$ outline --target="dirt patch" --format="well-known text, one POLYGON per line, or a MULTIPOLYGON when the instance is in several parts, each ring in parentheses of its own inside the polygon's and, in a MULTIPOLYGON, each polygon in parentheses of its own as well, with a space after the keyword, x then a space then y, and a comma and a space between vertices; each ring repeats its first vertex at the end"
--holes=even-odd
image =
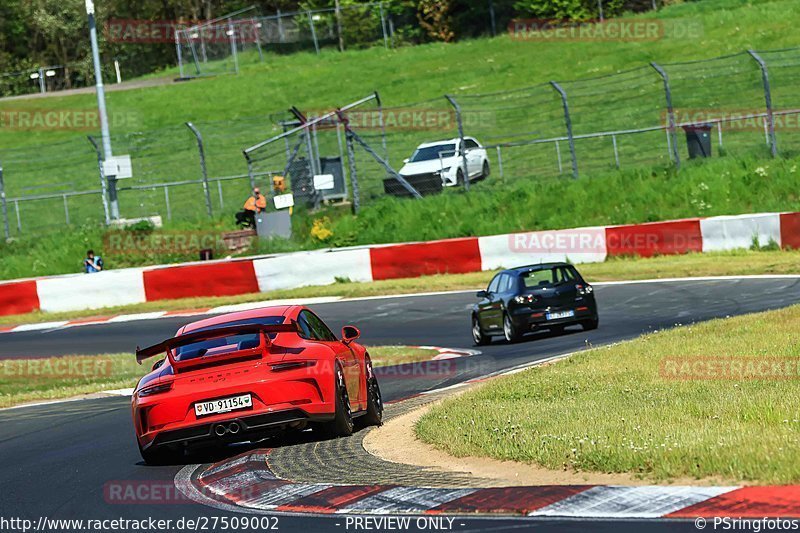
MULTIPOLYGON (((370 453, 390 462, 437 468, 447 471, 470 475, 491 481, 492 486, 566 485, 583 484, 612 485, 653 485, 653 481, 630 474, 583 472, 564 470, 552 470, 535 465, 477 457, 455 457, 417 439, 414 430, 415 423, 438 402, 433 402, 387 421, 382 427, 374 429, 367 434, 363 442, 364 448, 370 453)), ((706 486, 717 486, 731 483, 718 479, 708 479, 678 478, 662 484, 706 486)))

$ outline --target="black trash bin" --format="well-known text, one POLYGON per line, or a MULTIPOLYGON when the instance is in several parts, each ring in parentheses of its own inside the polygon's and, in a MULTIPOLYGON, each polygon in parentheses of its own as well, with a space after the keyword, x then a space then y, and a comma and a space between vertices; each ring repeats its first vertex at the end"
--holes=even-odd
POLYGON ((683 128, 685 132, 688 152, 690 159, 711 157, 711 136, 712 124, 694 124, 692 125, 684 125, 683 128))

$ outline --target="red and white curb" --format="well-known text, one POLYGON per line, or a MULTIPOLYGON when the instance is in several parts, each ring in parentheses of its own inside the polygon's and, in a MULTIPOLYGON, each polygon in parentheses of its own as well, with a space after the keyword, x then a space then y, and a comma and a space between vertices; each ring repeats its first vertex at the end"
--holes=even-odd
POLYGON ((363 485, 296 483, 277 478, 268 467, 268 450, 261 450, 213 465, 190 465, 183 468, 175 478, 176 487, 191 500, 222 509, 244 512, 335 514, 399 514, 510 515, 534 517, 597 518, 613 519, 626 518, 660 519, 665 518, 710 518, 724 516, 749 517, 800 517, 800 486, 741 487, 737 486, 675 486, 553 485, 486 488, 445 488, 415 487, 377 484, 363 485))

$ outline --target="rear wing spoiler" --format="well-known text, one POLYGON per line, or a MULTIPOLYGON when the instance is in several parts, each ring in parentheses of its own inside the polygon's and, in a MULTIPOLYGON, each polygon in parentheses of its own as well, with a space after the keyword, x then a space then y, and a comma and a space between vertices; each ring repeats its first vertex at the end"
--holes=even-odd
POLYGON ((184 346, 200 341, 240 334, 257 333, 264 333, 268 347, 271 339, 265 334, 297 332, 297 325, 294 321, 287 324, 272 325, 254 324, 246 324, 195 331, 168 339, 149 347, 143 348, 136 347, 136 362, 141 365, 143 361, 151 357, 164 354, 179 347, 184 346))

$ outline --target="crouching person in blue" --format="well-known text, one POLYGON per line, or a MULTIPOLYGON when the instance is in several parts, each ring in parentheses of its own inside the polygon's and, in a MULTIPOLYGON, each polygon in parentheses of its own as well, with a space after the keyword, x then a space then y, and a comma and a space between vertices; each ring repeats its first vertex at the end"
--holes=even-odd
POLYGON ((102 271, 104 263, 100 256, 95 256, 93 250, 87 250, 87 256, 84 260, 84 267, 85 273, 96 273, 102 271))

